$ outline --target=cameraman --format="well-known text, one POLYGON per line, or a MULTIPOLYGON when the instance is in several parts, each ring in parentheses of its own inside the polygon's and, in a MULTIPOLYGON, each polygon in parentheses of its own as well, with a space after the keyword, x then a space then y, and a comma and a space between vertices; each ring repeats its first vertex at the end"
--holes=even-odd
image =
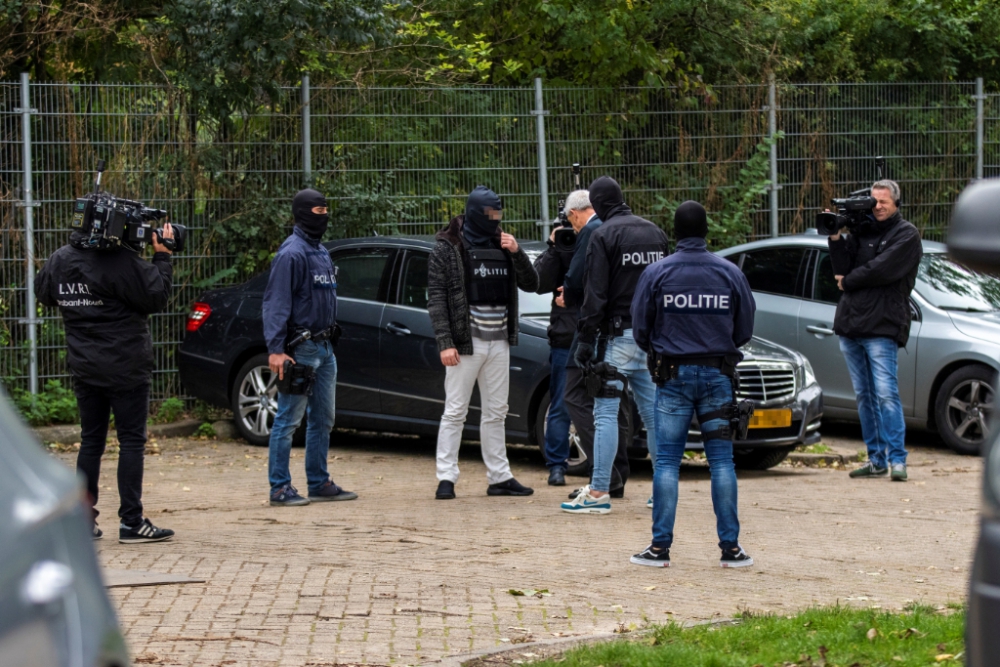
POLYGON ((171 251, 163 242, 174 237, 172 226, 167 222, 160 237, 155 232, 151 241, 154 251, 151 263, 142 260, 138 252, 127 246, 97 247, 89 243, 89 234, 73 231, 69 243, 52 254, 36 278, 35 295, 41 304, 59 308, 64 321, 68 361, 81 418, 81 442, 76 469, 84 475, 94 518, 93 539, 100 539, 104 534, 96 524, 101 459, 105 450, 110 416, 114 415, 119 445, 117 480, 120 502, 120 543, 158 542, 170 539, 175 531, 156 527, 143 515, 142 488, 150 383, 154 360, 147 316, 165 309, 172 287, 171 251))
POLYGON ((884 179, 872 184, 871 196, 877 201, 870 216, 847 235, 838 233, 828 238, 832 264, 839 288, 844 292, 837 306, 834 324, 857 397, 858 410, 869 459, 865 465, 851 472, 850 478, 884 477, 890 470, 892 481, 907 481, 905 426, 897 379, 897 349, 906 345, 910 331, 911 313, 909 301, 922 255, 922 247, 918 229, 899 214, 900 190, 896 181, 884 179))

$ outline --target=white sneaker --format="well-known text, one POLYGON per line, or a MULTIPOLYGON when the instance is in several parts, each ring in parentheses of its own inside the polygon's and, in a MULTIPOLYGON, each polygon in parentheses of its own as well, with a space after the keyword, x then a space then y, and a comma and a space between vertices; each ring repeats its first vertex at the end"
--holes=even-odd
POLYGON ((572 501, 561 503, 561 509, 566 512, 573 513, 582 513, 605 514, 610 513, 611 509, 610 495, 608 494, 598 498, 593 497, 590 493, 591 488, 588 484, 580 488, 580 493, 572 501))

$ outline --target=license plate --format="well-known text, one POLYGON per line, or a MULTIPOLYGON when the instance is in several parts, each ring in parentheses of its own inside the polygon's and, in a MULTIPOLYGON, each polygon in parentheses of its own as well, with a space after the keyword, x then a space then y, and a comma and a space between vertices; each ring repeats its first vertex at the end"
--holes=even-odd
POLYGON ((750 421, 749 428, 781 428, 791 426, 792 418, 792 411, 789 409, 776 409, 772 410, 756 410, 750 421))

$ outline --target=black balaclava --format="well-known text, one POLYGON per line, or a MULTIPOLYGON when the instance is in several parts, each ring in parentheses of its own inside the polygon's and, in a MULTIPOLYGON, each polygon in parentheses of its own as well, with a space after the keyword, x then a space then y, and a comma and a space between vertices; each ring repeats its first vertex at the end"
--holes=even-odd
POLYGON ((675 240, 679 241, 683 239, 693 237, 706 239, 708 231, 707 214, 703 206, 695 201, 689 200, 682 203, 676 210, 674 216, 674 232, 675 240))
POLYGON ((489 218, 485 211, 487 207, 497 210, 502 210, 502 203, 500 197, 490 189, 485 186, 479 185, 470 193, 466 205, 462 235, 467 244, 473 248, 496 248, 496 243, 494 241, 500 221, 489 218))
POLYGON ((626 213, 631 213, 631 209, 625 204, 622 191, 618 183, 612 178, 608 176, 601 176, 593 181, 589 187, 589 195, 590 201, 597 215, 602 221, 606 221, 615 215, 626 213))
POLYGON ((305 189, 298 192, 293 199, 292 211, 296 227, 301 228, 309 237, 320 240, 328 228, 329 214, 314 214, 311 209, 315 207, 327 207, 327 201, 324 195, 313 189, 305 189))

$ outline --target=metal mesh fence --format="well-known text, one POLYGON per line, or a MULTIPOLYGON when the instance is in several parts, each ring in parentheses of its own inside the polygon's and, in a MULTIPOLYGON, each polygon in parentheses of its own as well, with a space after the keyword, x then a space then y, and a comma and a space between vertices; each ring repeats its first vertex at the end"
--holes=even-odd
MULTIPOLYGON (((238 283, 266 264, 275 237, 290 222, 289 197, 308 180, 331 197, 335 234, 433 233, 463 208, 467 192, 477 184, 488 184, 505 199, 505 227, 520 238, 539 238, 541 207, 536 93, 533 88, 407 89, 313 88, 310 99, 311 179, 305 174, 300 88, 289 88, 257 113, 218 119, 201 118, 183 92, 152 85, 31 84, 31 157, 34 176, 36 266, 65 241, 73 199, 90 188, 97 158, 108 160, 104 189, 171 211, 171 219, 192 228, 187 250, 175 258, 175 289, 168 311, 150 318, 156 353, 155 400, 182 393, 173 361, 188 307, 204 288, 238 283)), ((745 219, 744 239, 768 236, 773 222, 767 196, 768 85, 716 87, 710 96, 682 96, 671 90, 551 88, 543 90, 548 214, 555 216, 557 200, 572 188, 570 164, 584 165, 583 185, 602 173, 617 178, 632 209, 666 228, 673 205, 688 198, 702 201, 716 218, 745 219)), ((831 198, 872 183, 874 155, 886 156, 888 175, 901 183, 905 214, 930 238, 943 238, 951 203, 975 173, 977 153, 981 152, 986 176, 1000 176, 1000 96, 984 99, 985 141, 977 147, 975 83, 777 85, 776 127, 785 136, 776 142, 779 234, 802 232, 831 198)), ((0 82, 0 376, 9 388, 26 389, 28 369, 23 196, 21 85, 0 82)), ((38 329, 39 380, 66 379, 64 338, 58 313, 43 308, 38 329)))

